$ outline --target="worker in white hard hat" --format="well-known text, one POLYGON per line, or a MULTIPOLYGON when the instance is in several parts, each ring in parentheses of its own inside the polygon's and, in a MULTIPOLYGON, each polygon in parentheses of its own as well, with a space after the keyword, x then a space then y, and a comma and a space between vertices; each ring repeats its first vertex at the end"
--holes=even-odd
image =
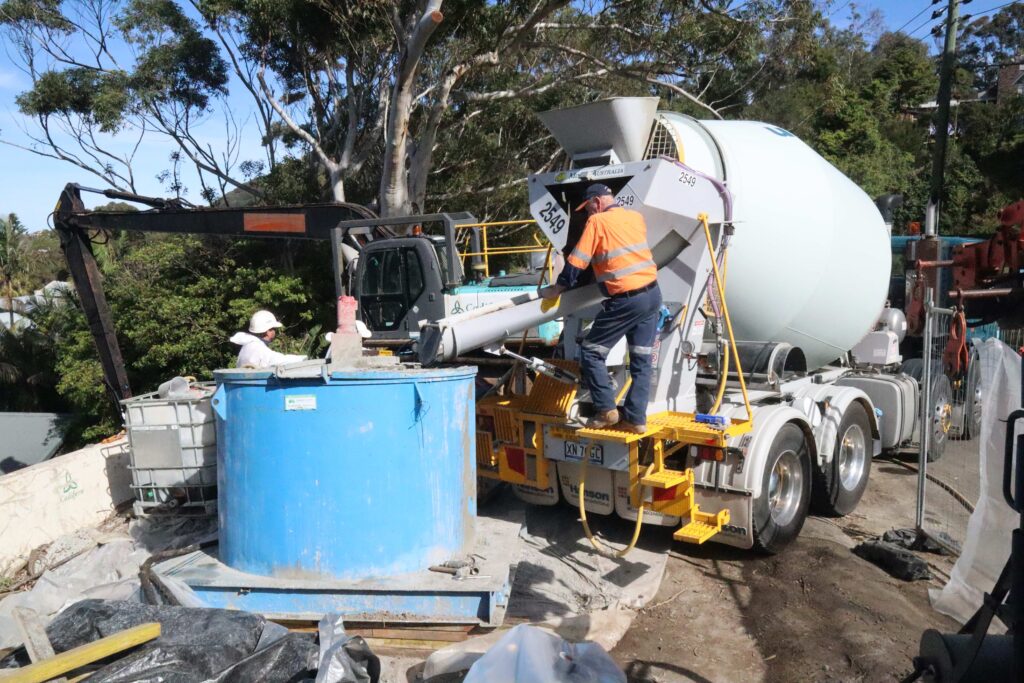
POLYGON ((260 310, 253 314, 249 323, 248 332, 237 332, 229 339, 232 343, 241 346, 236 365, 241 368, 255 368, 259 369, 281 364, 305 360, 305 356, 284 354, 270 349, 268 344, 276 338, 276 329, 283 326, 270 311, 260 310))

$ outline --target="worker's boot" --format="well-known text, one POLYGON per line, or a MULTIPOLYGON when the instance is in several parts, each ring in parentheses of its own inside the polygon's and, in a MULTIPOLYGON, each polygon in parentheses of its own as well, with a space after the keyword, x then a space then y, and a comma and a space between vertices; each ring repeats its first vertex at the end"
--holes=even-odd
POLYGON ((587 428, 594 429, 601 429, 616 424, 619 420, 619 414, 618 409, 614 408, 610 410, 596 413, 587 423, 587 428))
POLYGON ((624 420, 620 420, 616 426, 616 428, 629 432, 638 434, 642 434, 646 432, 647 428, 646 424, 637 424, 624 420))

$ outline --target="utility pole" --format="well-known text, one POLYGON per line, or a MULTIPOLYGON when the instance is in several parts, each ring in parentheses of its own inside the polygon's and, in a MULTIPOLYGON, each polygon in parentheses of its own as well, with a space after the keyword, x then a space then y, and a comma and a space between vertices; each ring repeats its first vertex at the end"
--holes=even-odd
POLYGON ((949 0, 946 15, 946 30, 944 48, 940 65, 940 79, 937 100, 937 113, 934 121, 935 129, 935 143, 932 162, 931 186, 925 219, 925 236, 933 236, 937 234, 937 225, 940 209, 940 203, 944 182, 944 174, 950 113, 951 88, 955 61, 957 22, 959 0, 949 0))

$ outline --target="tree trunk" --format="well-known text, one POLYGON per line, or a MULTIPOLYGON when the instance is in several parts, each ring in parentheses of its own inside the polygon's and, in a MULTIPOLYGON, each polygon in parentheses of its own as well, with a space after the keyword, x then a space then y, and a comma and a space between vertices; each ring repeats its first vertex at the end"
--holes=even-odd
POLYGON ((340 166, 329 170, 329 179, 332 193, 333 201, 340 203, 346 202, 346 196, 344 184, 345 182, 340 166))
POLYGON ((381 215, 385 217, 406 214, 411 210, 408 173, 409 143, 409 125, 413 104, 413 90, 415 79, 428 39, 443 19, 440 9, 442 0, 431 0, 406 41, 398 66, 398 72, 393 89, 385 135, 385 150, 379 197, 381 215))

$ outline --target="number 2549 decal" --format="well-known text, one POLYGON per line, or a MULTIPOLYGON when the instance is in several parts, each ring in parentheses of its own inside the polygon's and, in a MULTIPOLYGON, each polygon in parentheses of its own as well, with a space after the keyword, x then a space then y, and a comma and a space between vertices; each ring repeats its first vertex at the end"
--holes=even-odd
POLYGON ((566 226, 566 220, 557 204, 551 201, 547 201, 544 207, 537 212, 539 216, 553 234, 559 233, 566 226))

